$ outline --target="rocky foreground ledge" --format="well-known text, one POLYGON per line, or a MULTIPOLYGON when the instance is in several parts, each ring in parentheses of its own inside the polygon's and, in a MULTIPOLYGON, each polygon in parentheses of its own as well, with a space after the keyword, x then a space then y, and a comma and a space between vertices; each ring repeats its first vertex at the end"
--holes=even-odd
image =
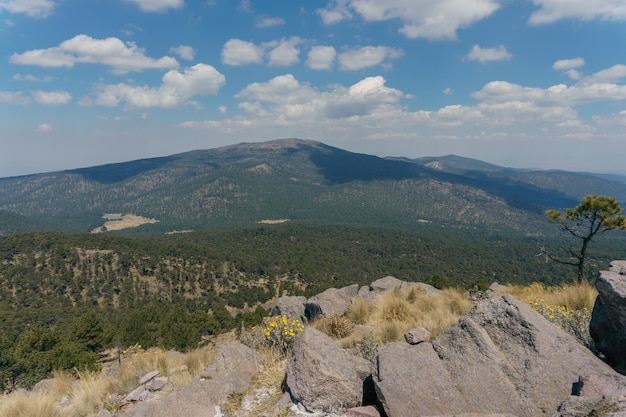
MULTIPOLYGON (((292 416, 409 417, 423 416, 458 417, 500 416, 529 417, 626 417, 626 378, 569 335, 547 320, 529 306, 510 295, 488 291, 486 297, 477 301, 473 309, 429 343, 417 332, 406 338, 408 342, 393 342, 379 348, 373 363, 337 346, 334 340, 312 328, 307 328, 297 337, 287 363, 286 391, 282 398, 264 417, 292 416)), ((162 396, 152 394, 148 377, 137 390, 137 396, 119 417, 154 417, 177 416, 200 417, 226 417, 219 404, 233 394, 245 392, 253 377, 261 371, 259 358, 253 350, 241 344, 235 343, 221 347, 213 363, 189 384, 175 392, 162 396)), ((626 312, 626 261, 616 261, 598 280, 599 295, 594 310, 594 339, 609 347, 606 355, 613 361, 625 360, 626 349, 617 344, 626 338, 626 312)), ((349 304, 354 296, 372 297, 385 290, 414 286, 388 276, 367 287, 354 286, 329 290, 308 300, 303 297, 289 297, 278 301, 276 313, 288 313, 294 316, 323 315, 326 310, 336 312, 349 304)), ((102 410, 97 417, 110 417, 110 412, 102 410)))

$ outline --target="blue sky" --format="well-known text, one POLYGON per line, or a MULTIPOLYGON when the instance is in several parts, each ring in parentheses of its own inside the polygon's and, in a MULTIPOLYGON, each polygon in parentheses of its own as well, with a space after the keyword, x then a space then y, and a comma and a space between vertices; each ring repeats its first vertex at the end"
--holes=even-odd
POLYGON ((622 0, 345 0, 316 1, 273 0, 0 0, 0 177, 91 166, 229 145, 292 137, 312 139, 352 151, 385 156, 417 157, 456 154, 511 167, 626 173, 626 3, 622 0))

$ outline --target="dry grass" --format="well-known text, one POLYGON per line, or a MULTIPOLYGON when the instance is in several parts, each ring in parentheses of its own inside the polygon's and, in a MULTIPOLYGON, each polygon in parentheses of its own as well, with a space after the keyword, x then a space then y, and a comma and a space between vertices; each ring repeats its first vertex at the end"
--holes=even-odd
POLYGON ((115 412, 122 408, 121 399, 129 392, 137 387, 139 376, 156 369, 163 375, 167 375, 169 370, 180 369, 181 365, 185 365, 187 370, 173 373, 163 392, 169 392, 181 387, 191 381, 194 376, 209 365, 214 355, 214 349, 203 348, 186 354, 169 357, 158 348, 145 351, 136 347, 122 355, 121 366, 118 370, 104 370, 98 373, 86 372, 79 372, 76 378, 69 372, 54 372, 54 382, 45 391, 35 392, 20 390, 5 396, 0 396, 0 417, 83 417, 92 415, 105 408, 115 412), (61 407, 61 400, 65 396, 69 401, 69 406, 61 407))
POLYGON ((468 299, 466 291, 447 288, 436 295, 428 294, 420 288, 413 288, 406 290, 397 290, 381 293, 376 302, 370 303, 358 297, 344 315, 354 322, 364 325, 352 335, 342 340, 341 345, 345 347, 355 347, 361 342, 363 338, 373 336, 380 344, 400 340, 407 331, 417 327, 424 327, 430 331, 432 339, 443 330, 456 322, 459 318, 470 310, 473 305, 472 301, 468 299))
POLYGON ((510 293, 517 298, 529 304, 535 300, 542 300, 546 305, 555 306, 562 306, 572 310, 581 310, 585 309, 592 311, 597 295, 597 289, 587 282, 580 284, 572 284, 550 287, 537 283, 524 286, 518 285, 508 285, 498 292, 510 293))

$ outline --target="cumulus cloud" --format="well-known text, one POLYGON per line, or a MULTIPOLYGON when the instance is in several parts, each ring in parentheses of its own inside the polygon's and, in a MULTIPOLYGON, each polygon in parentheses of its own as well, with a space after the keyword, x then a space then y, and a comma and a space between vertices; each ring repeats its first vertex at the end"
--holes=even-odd
POLYGON ((299 56, 300 50, 296 46, 302 41, 297 37, 293 37, 289 39, 283 39, 277 42, 277 46, 273 47, 268 53, 270 66, 289 66, 299 62, 299 56))
POLYGON ((58 105, 67 104, 72 101, 72 96, 68 92, 60 90, 56 91, 46 91, 38 90, 32 92, 32 96, 37 103, 45 105, 58 105))
POLYGON ((30 50, 21 54, 14 53, 8 61, 13 64, 32 65, 46 67, 72 67, 77 63, 101 64, 110 66, 115 74, 122 74, 131 71, 141 71, 145 69, 164 69, 177 68, 179 64, 174 58, 166 56, 158 59, 151 58, 146 56, 143 49, 136 46, 134 42, 123 42, 119 39, 114 37, 103 39, 96 39, 87 35, 81 34, 63 42, 58 46, 45 49, 30 50))
POLYGON ((626 65, 618 64, 606 69, 597 72, 589 76, 582 79, 581 82, 586 84, 603 83, 616 83, 626 78, 626 65))
POLYGON ((240 66, 252 64, 259 64, 263 62, 263 58, 264 52, 263 48, 250 42, 245 41, 238 39, 230 39, 223 46, 221 54, 222 63, 233 66, 240 66))
POLYGON ((340 69, 350 71, 357 70, 382 64, 388 60, 398 58, 403 56, 403 51, 399 49, 381 46, 364 46, 366 47, 355 48, 340 54, 338 58, 340 69))
POLYGON ((54 1, 50 0, 0 0, 0 10, 6 10, 11 13, 23 13, 30 17, 39 18, 46 18, 52 13, 56 5, 54 1))
POLYGON ((169 52, 175 54, 181 58, 182 59, 189 60, 193 60, 194 58, 195 53, 194 49, 190 46, 185 45, 181 45, 179 46, 170 48, 169 52))
POLYGON ((48 123, 42 123, 36 127, 35 131, 39 133, 47 133, 52 131, 53 129, 53 127, 48 123))
POLYGON ((585 65, 585 60, 579 56, 578 58, 558 60, 553 64, 552 68, 559 71, 564 71, 581 67, 585 65))
POLYGON ((266 28, 280 26, 284 25, 285 23, 284 19, 277 17, 273 17, 264 16, 257 18, 256 22, 255 27, 260 28, 266 28))
POLYGON ((306 64, 310 69, 319 70, 332 70, 336 56, 336 51, 334 47, 330 46, 313 46, 309 51, 307 60, 306 64))
POLYGON ((121 103, 126 103, 129 108, 146 108, 150 107, 173 108, 196 103, 189 100, 195 96, 215 95, 225 83, 225 77, 212 66, 200 63, 186 69, 182 72, 175 70, 168 71, 162 78, 161 86, 154 88, 146 86, 136 86, 123 83, 98 86, 95 100, 87 99, 80 100, 82 105, 100 105, 112 107, 117 106, 121 103))
POLYGON ((184 0, 129 0, 138 5, 142 11, 149 12, 162 12, 166 11, 171 8, 176 9, 181 8, 184 4, 184 0))
POLYGON ((585 20, 598 19, 610 21, 621 21, 626 20, 626 7, 623 0, 596 0, 592 1, 584 0, 570 0, 566 1, 558 0, 533 0, 534 5, 539 6, 539 10, 535 11, 530 17, 529 22, 534 25, 547 24, 563 19, 576 19, 585 20))
POLYGON ((507 51, 505 46, 501 45, 495 48, 483 48, 478 45, 474 45, 471 50, 466 57, 468 60, 481 62, 482 63, 492 61, 509 61, 513 56, 507 51))
POLYGON ((23 105, 28 105, 33 101, 29 97, 25 96, 22 91, 0 91, 0 103, 14 104, 23 105))
POLYGON ((394 20, 398 20, 401 24, 399 32, 410 38, 446 39, 456 39, 456 30, 469 26, 482 19, 489 16, 499 8, 500 4, 495 0, 466 0, 461 2, 456 0, 389 0, 385 1, 373 0, 340 0, 332 2, 327 8, 316 10, 325 24, 333 24, 352 17, 355 13, 368 22, 394 20))

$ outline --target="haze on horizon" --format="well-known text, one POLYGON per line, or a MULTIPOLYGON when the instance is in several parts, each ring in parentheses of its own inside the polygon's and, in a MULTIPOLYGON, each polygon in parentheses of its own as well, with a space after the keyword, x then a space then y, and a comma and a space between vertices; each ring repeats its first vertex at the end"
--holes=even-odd
POLYGON ((322 2, 237 0, 111 0, 93 3, 76 0, 0 0, 0 45, 2 64, 0 87, 0 178, 171 155, 196 149, 209 149, 241 142, 256 142, 290 137, 311 139, 354 152, 412 158, 453 154, 508 167, 626 174, 626 54, 626 11, 621 0, 602 0, 598 3, 579 0, 466 0, 461 7, 455 0, 390 0, 383 3, 372 0, 327 0, 322 2))

